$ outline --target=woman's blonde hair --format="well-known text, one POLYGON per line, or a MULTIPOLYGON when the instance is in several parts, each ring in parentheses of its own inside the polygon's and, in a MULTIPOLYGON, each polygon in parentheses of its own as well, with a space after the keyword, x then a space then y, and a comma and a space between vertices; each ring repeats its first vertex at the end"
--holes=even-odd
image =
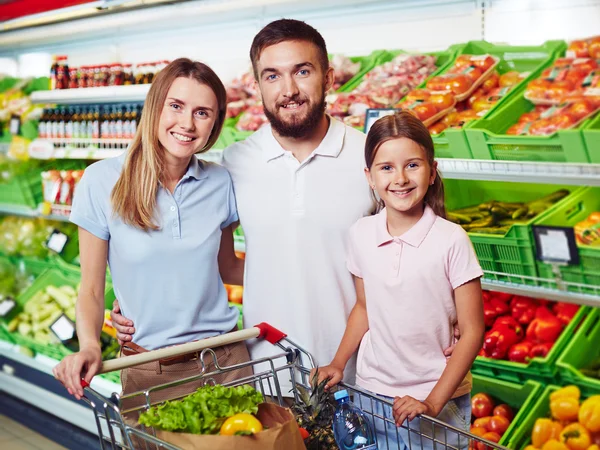
MULTIPOLYGON (((371 169, 373 163, 377 152, 380 146, 385 142, 404 137, 416 142, 425 152, 428 163, 430 167, 434 167, 434 145, 430 133, 423 123, 417 118, 408 112, 401 111, 392 115, 385 116, 376 121, 370 129, 366 138, 365 153, 365 160, 367 168, 371 169)), ((444 198, 444 186, 439 171, 437 171, 433 185, 429 186, 424 199, 425 204, 429 205, 437 216, 446 218, 446 214, 444 198)), ((379 200, 378 210, 384 207, 383 201, 379 200)))
POLYGON ((218 112, 211 134, 200 153, 207 151, 214 145, 218 138, 225 120, 227 103, 225 87, 214 71, 205 64, 185 58, 178 58, 162 69, 153 81, 145 102, 137 132, 128 151, 122 172, 111 194, 113 213, 120 217, 125 223, 146 231, 160 229, 154 220, 159 182, 164 181, 165 151, 158 138, 158 129, 160 118, 168 92, 174 80, 180 77, 193 79, 211 88, 217 98, 218 112))

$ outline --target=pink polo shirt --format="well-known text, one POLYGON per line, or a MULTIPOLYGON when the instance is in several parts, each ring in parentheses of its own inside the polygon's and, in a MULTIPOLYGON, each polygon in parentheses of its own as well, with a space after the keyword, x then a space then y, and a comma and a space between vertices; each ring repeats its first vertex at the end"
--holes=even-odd
MULTIPOLYGON (((461 227, 435 215, 432 209, 427 206, 421 219, 409 230, 399 237, 392 237, 387 230, 387 215, 385 209, 377 215, 359 219, 350 229, 347 266, 351 273, 364 280, 369 328, 360 345, 357 364, 357 384, 370 391, 392 397, 409 395, 421 401, 427 397, 441 376, 448 360, 442 351, 453 343, 453 325, 457 320, 454 289, 469 281, 482 276, 483 274, 467 234, 461 227)), ((462 395, 470 390, 466 379, 454 396, 462 395)))

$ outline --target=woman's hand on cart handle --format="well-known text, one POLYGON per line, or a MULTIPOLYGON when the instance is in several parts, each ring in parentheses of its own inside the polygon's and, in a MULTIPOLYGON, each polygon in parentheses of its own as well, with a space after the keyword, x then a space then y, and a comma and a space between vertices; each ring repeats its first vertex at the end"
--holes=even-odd
POLYGON ((113 303, 113 308, 111 312, 111 318, 113 327, 117 330, 117 337, 118 341, 121 346, 127 342, 132 341, 135 330, 133 322, 129 319, 121 314, 120 306, 118 301, 116 298, 113 303))
POLYGON ((318 385, 324 380, 329 380, 325 386, 325 391, 333 387, 342 381, 344 373, 343 368, 336 365, 332 363, 332 364, 318 368, 313 368, 310 375, 311 380, 318 371, 318 385))
POLYGON ((79 352, 66 356, 58 365, 53 368, 53 373, 56 379, 62 383, 67 389, 69 393, 79 400, 83 397, 82 377, 89 385, 90 381, 98 372, 102 364, 100 345, 96 347, 89 347, 81 349, 79 352))

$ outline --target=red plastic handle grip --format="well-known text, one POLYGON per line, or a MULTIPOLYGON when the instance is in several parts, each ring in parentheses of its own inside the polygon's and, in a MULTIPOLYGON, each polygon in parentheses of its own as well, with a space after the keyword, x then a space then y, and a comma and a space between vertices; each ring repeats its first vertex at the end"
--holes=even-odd
POLYGON ((264 322, 254 326, 260 330, 259 338, 263 338, 273 345, 277 343, 287 336, 287 335, 279 330, 268 324, 264 322))
POLYGON ((81 379, 81 387, 85 389, 85 388, 89 387, 89 384, 85 379, 81 379))

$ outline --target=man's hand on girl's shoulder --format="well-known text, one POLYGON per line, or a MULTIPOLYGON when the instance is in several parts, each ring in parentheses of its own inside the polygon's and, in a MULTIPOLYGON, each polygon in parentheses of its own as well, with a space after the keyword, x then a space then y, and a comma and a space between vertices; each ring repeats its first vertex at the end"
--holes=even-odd
POLYGON ((122 346, 124 343, 132 341, 135 330, 133 322, 121 314, 120 306, 116 298, 113 303, 113 308, 110 314, 113 327, 117 330, 117 338, 120 345, 122 346))

